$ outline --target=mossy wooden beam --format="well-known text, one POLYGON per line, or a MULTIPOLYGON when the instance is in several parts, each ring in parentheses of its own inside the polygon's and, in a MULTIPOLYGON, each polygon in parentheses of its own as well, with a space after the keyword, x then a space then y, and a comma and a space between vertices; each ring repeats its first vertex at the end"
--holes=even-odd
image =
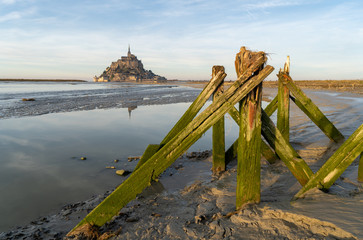
POLYGON ((363 182, 363 151, 360 155, 360 157, 358 169, 358 175, 357 179, 359 182, 363 182))
POLYGON ((169 141, 156 153, 147 161, 136 170, 102 202, 81 221, 68 235, 71 236, 75 230, 85 224, 97 226, 102 226, 120 211, 120 209, 133 199, 140 193, 167 168, 185 151, 195 142, 212 126, 234 106, 239 101, 258 85, 275 69, 271 66, 267 66, 256 75, 252 75, 265 61, 265 59, 256 59, 238 80, 214 102, 201 113, 173 138, 169 141))
MULTIPOLYGON (((277 122, 277 127, 287 142, 289 142, 289 125, 290 105, 290 97, 289 99, 290 92, 284 81, 280 80, 280 78, 279 77, 278 84, 278 101, 277 122)), ((280 76, 280 74, 277 75, 280 76)))
POLYGON ((261 195, 260 190, 261 153, 261 113, 262 85, 259 85, 244 98, 240 103, 240 128, 237 152, 237 177, 236 200, 236 209, 239 209, 249 203, 259 203, 261 195))
MULTIPOLYGON (((217 173, 225 171, 226 167, 225 156, 225 124, 224 117, 223 115, 212 128, 212 148, 213 162, 212 169, 213 173, 217 173)), ((220 85, 216 90, 213 95, 213 101, 216 101, 221 94, 222 94, 224 90, 223 81, 220 85)), ((222 71, 224 72, 224 67, 222 66, 213 66, 212 71, 212 76, 216 75, 216 73, 222 71)))
POLYGON ((270 116, 277 110, 278 106, 278 96, 275 96, 275 97, 266 107, 264 111, 265 111, 268 116, 270 116))
MULTIPOLYGON (((262 91, 262 83, 255 88, 245 97, 240 102, 239 114, 240 118, 239 125, 240 128, 239 133, 237 153, 237 176, 236 199, 236 209, 242 208, 245 204, 252 203, 259 203, 261 194, 260 189, 261 153, 261 113, 262 91)), ((238 78, 243 73, 244 65, 250 62, 245 59, 249 59, 255 55, 259 55, 266 57, 265 53, 252 52, 241 47, 241 51, 237 53, 235 63, 238 78)))
POLYGON ((285 140, 280 132, 266 113, 263 109, 261 112, 262 126, 262 134, 271 147, 276 152, 279 157, 285 164, 302 186, 304 186, 309 180, 313 173, 309 167, 306 163, 298 154, 293 148, 290 143, 285 140))
MULTIPOLYGON (((272 164, 279 160, 279 158, 276 154, 268 145, 265 141, 261 140, 261 152, 262 154, 269 163, 272 164)), ((225 154, 225 158, 226 164, 227 164, 237 157, 238 139, 228 148, 228 149, 225 154)), ((239 125, 240 119, 239 112, 234 106, 228 113, 237 124, 239 125)))
POLYGON ((330 187, 346 169, 363 151, 363 123, 338 149, 325 163, 310 179, 306 185, 294 196, 294 200, 295 199, 302 197, 304 193, 313 188, 318 188, 324 190, 330 189, 330 187))
POLYGON ((224 80, 225 76, 224 67, 223 69, 213 70, 214 66, 211 70, 215 72, 211 79, 198 96, 190 106, 179 120, 169 132, 160 143, 158 148, 154 146, 146 149, 142 157, 135 168, 136 171, 139 167, 143 164, 154 154, 164 145, 169 141, 186 126, 191 122, 201 109, 207 101, 221 84, 224 80))
POLYGON ((284 82, 289 89, 294 98, 290 97, 302 111, 322 130, 327 137, 336 142, 343 141, 344 137, 340 132, 326 117, 314 103, 304 93, 293 81, 289 75, 284 72, 280 72, 278 75, 279 79, 284 82))

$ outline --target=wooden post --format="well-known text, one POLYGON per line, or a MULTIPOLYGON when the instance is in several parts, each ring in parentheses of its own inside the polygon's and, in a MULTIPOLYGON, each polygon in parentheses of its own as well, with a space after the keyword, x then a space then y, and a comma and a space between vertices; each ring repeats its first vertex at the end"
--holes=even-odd
POLYGON ((290 97, 296 104, 315 124, 333 141, 338 142, 344 139, 344 137, 339 131, 326 117, 320 110, 301 90, 293 81, 289 75, 283 72, 279 72, 279 79, 284 82, 294 96, 296 98, 290 97))
POLYGON ((67 236, 73 236, 77 229, 86 224, 101 226, 108 221, 119 212, 121 208, 140 193, 167 168, 185 151, 194 143, 212 126, 237 103, 265 79, 274 69, 272 66, 267 66, 257 74, 253 74, 261 65, 265 63, 265 59, 261 57, 256 59, 249 67, 229 89, 224 92, 221 96, 199 115, 194 119, 181 131, 173 138, 169 141, 156 153, 136 170, 102 202, 79 223, 67 236))
POLYGON ((191 122, 210 97, 216 90, 224 80, 225 76, 224 68, 223 71, 219 71, 215 72, 211 79, 198 96, 179 120, 169 132, 161 142, 157 148, 154 143, 153 146, 147 148, 135 168, 136 171, 139 167, 143 164, 153 155, 164 145, 169 141, 186 126, 191 122))
POLYGON ((309 180, 313 173, 309 167, 306 163, 298 154, 293 148, 289 142, 287 142, 278 129, 277 129, 272 121, 263 109, 261 112, 262 120, 262 134, 273 150, 274 149, 277 154, 289 169, 303 187, 309 180))
MULTIPOLYGON (((289 97, 290 93, 289 89, 286 85, 286 83, 278 76, 280 76, 282 71, 280 70, 279 74, 277 76, 279 77, 278 84, 278 104, 277 123, 277 127, 287 142, 289 142, 289 117, 290 103, 290 99, 289 97)), ((289 57, 288 55, 284 68, 284 72, 289 75, 289 66, 290 64, 289 57)))
MULTIPOLYGON (((240 127, 237 152, 237 178, 236 201, 236 209, 242 208, 245 204, 252 203, 260 203, 260 184, 261 140, 261 112, 262 90, 262 82, 246 96, 240 103, 240 127)), ((264 53, 254 53, 241 47, 241 51, 236 56, 235 64, 238 78, 244 71, 246 65, 250 63, 250 59, 255 55, 261 55, 266 57, 264 53)))
POLYGON ((363 151, 360 155, 360 157, 358 169, 358 180, 359 182, 363 182, 363 151))
POLYGON ((300 197, 309 190, 316 187, 320 189, 327 190, 356 158, 363 152, 363 123, 339 148, 325 163, 310 179, 308 183, 294 196, 294 200, 300 197))
MULTIPOLYGON (((218 173, 224 171, 225 171, 226 167, 225 156, 225 125, 224 116, 223 115, 214 126, 213 124, 212 133, 212 145, 213 149, 212 153, 213 157, 213 165, 212 169, 213 173, 218 173)), ((216 90, 213 95, 213 101, 217 101, 216 100, 223 92, 223 80, 220 85, 216 90)), ((222 66, 213 66, 212 71, 212 77, 213 77, 219 72, 224 72, 224 67, 222 66)))

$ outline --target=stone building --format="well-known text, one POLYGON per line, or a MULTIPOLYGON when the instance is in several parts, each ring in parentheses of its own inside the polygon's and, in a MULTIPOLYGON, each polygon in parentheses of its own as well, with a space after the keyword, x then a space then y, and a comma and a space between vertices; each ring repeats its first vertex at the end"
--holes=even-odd
POLYGON ((137 57, 131 53, 129 45, 127 56, 123 56, 115 62, 112 62, 110 66, 106 68, 106 69, 99 77, 95 76, 94 79, 95 82, 106 82, 110 81, 115 82, 144 82, 148 81, 157 82, 165 82, 166 78, 155 74, 150 70, 145 70, 141 61, 137 59, 137 57))

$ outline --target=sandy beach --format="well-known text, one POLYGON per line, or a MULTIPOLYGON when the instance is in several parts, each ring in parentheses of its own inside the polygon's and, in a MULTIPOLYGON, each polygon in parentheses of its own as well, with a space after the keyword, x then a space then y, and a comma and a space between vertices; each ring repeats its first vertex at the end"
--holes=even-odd
MULTIPOLYGON (((211 151, 184 154, 169 168, 163 173, 158 182, 154 183, 134 200, 121 210, 118 216, 104 226, 94 235, 94 239, 363 239, 363 185, 356 180, 358 164, 358 159, 353 163, 327 193, 316 191, 309 192, 305 197, 294 202, 290 202, 291 198, 301 187, 293 176, 282 162, 271 165, 261 158, 261 203, 256 206, 248 206, 240 211, 235 211, 236 165, 236 161, 229 163, 227 171, 218 176, 211 176, 211 151)), ((25 226, 21 226, 8 232, 0 233, 0 239, 61 239, 89 212, 109 194, 111 190, 102 195, 94 196, 86 200, 66 205, 57 213, 42 217, 25 226)), ((299 109, 291 105, 291 144, 308 164, 314 172, 324 163, 340 145, 331 142, 299 109)), ((356 93, 312 90, 306 89, 306 93, 347 138, 363 121, 362 96, 356 93)), ((275 88, 264 88, 265 99, 271 99, 277 93, 275 88)))

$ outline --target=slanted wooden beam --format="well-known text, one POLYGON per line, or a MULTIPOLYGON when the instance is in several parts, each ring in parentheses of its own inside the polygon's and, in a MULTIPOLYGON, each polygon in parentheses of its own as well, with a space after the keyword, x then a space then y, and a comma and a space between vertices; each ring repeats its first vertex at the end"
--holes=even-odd
POLYGON ((327 190, 356 158, 363 152, 363 123, 339 148, 325 163, 310 179, 304 186, 294 197, 294 199, 300 198, 305 193, 309 190, 313 188, 318 188, 323 190, 327 190))
POLYGON ((302 111, 322 130, 326 136, 328 136, 332 140, 336 142, 343 141, 344 137, 340 132, 326 117, 314 103, 304 93, 293 81, 289 75, 283 72, 279 73, 279 79, 284 82, 289 89, 294 98, 292 96, 291 98, 302 111))
POLYGON ((181 131, 173 138, 169 141, 156 153, 129 176, 123 183, 80 222, 67 236, 72 236, 75 230, 85 224, 101 226, 108 221, 119 212, 121 208, 125 206, 128 202, 136 197, 140 193, 167 168, 185 151, 194 143, 212 126, 234 106, 238 102, 265 79, 274 69, 272 66, 267 66, 257 74, 252 75, 266 62, 264 58, 257 58, 246 70, 237 81, 214 102, 199 115, 194 119, 181 131))
POLYGON ((262 120, 262 134, 271 147, 276 152, 279 157, 285 164, 302 186, 304 186, 309 180, 313 173, 309 167, 306 163, 298 154, 293 148, 289 142, 287 142, 280 132, 266 113, 263 109, 261 112, 262 120))
POLYGON ((147 147, 147 148, 135 168, 136 171, 139 167, 143 164, 153 155, 164 145, 169 141, 186 126, 192 121, 206 102, 212 95, 221 84, 224 81, 225 75, 224 69, 218 69, 218 71, 214 70, 215 72, 211 79, 198 96, 183 115, 161 142, 158 147, 152 146, 154 147, 147 147))
POLYGON ((268 104, 264 110, 268 116, 270 116, 277 110, 278 106, 278 96, 274 96, 276 97, 268 104))
MULTIPOLYGON (((213 162, 212 169, 213 173, 218 173, 224 171, 225 171, 226 167, 225 156, 225 121, 224 116, 220 118, 214 126, 213 124, 212 133, 212 148, 213 162)), ((213 95, 213 101, 216 101, 221 94, 223 93, 224 89, 223 84, 223 80, 222 82, 216 90, 213 95)), ((212 71, 212 76, 214 76, 220 71, 224 72, 224 67, 222 66, 213 66, 212 71)))

